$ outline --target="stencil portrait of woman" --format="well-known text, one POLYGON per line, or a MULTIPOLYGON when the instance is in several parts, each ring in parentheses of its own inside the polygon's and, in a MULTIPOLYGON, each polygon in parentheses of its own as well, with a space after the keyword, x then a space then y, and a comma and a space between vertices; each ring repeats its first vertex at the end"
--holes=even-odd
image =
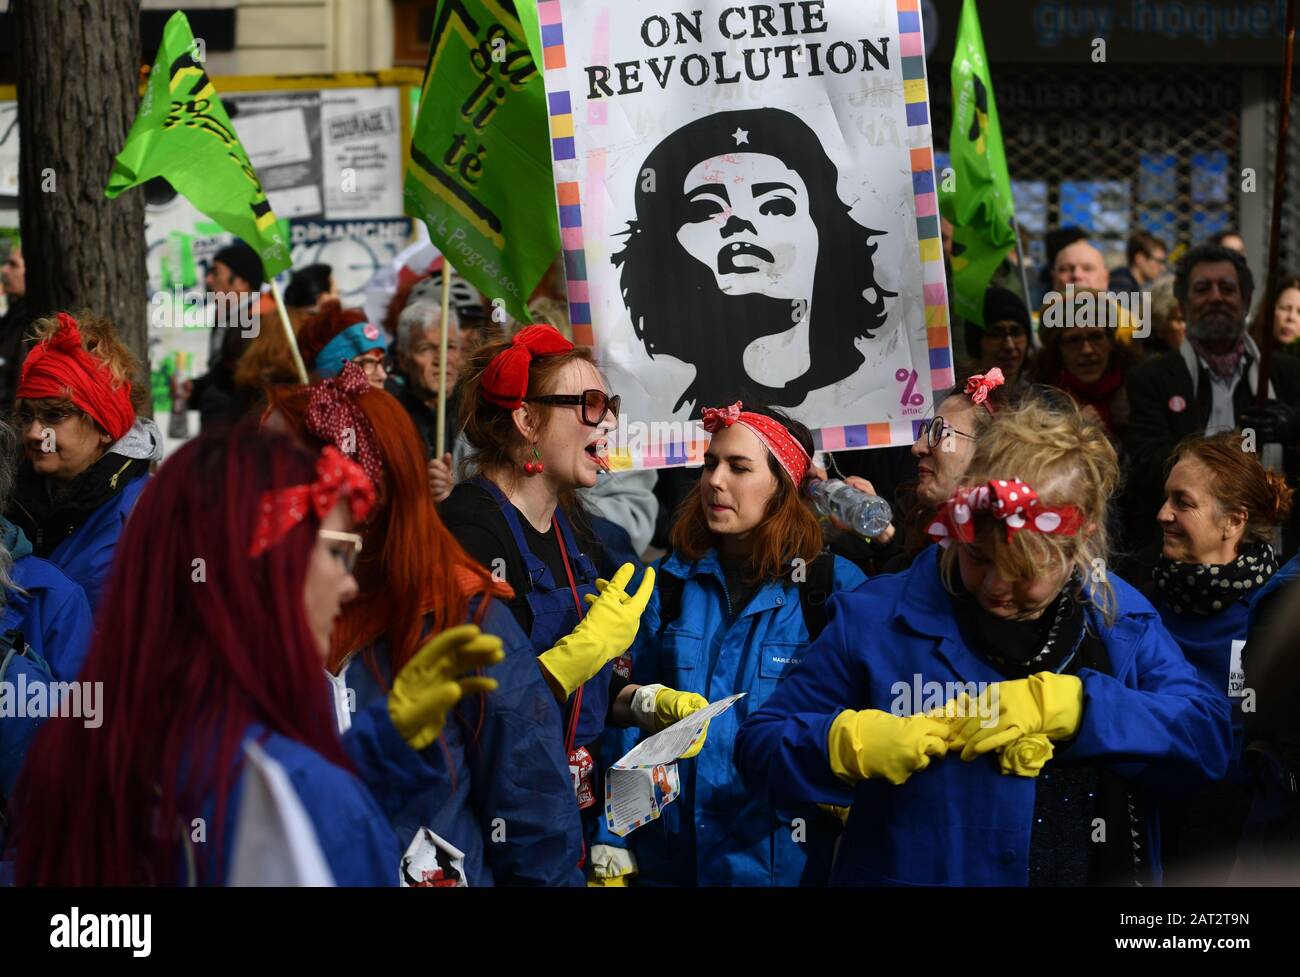
POLYGON ((620 288, 636 333, 650 355, 673 356, 696 367, 696 377, 678 397, 673 410, 690 403, 692 417, 700 416, 701 404, 746 399, 788 407, 799 406, 810 393, 851 376, 865 360, 855 341, 871 338, 886 320, 886 300, 896 295, 876 284, 872 257, 877 247, 870 239, 883 233, 857 223, 837 191, 838 171, 810 126, 790 111, 768 108, 715 113, 688 123, 661 140, 638 170, 634 217, 619 235, 623 246, 611 259, 620 270, 620 288))

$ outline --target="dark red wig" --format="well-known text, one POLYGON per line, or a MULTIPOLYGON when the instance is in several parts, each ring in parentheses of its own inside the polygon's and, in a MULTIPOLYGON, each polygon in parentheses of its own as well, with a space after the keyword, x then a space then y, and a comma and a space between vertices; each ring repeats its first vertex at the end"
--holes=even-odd
POLYGON ((313 481, 315 457, 286 437, 263 434, 246 422, 225 438, 202 437, 178 450, 146 487, 118 543, 113 570, 98 611, 95 635, 81 681, 102 683, 102 727, 91 729, 75 718, 48 720, 35 739, 12 801, 18 884, 125 885, 178 883, 179 836, 210 796, 217 798, 215 825, 209 825, 207 843, 221 852, 223 833, 235 815, 223 805, 242 768, 242 738, 249 724, 258 723, 308 747, 337 765, 351 769, 336 733, 320 656, 303 609, 305 578, 320 522, 312 512, 273 547, 254 560, 248 554, 263 492, 313 481))

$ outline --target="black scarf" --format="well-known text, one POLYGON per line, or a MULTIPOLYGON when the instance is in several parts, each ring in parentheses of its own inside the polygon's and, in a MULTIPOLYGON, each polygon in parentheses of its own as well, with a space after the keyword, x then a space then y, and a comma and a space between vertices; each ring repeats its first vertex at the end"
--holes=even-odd
POLYGON ((1276 557, 1270 543, 1254 543, 1242 547, 1237 557, 1228 564, 1197 564, 1178 562, 1160 555, 1153 570, 1153 579, 1162 597, 1177 614, 1189 613, 1202 616, 1215 615, 1264 585, 1277 569, 1276 557))
POLYGON ((1063 662, 1078 649, 1084 628, 1083 599, 1077 570, 1052 603, 1039 618, 1029 621, 1003 619, 987 613, 964 587, 958 575, 955 581, 957 593, 954 602, 959 627, 972 639, 972 646, 1009 679, 1025 678, 1040 671, 1057 671, 1063 662))
MULTIPOLYGON (((1037 779, 1029 859, 1029 885, 1034 886, 1147 884, 1151 879, 1145 806, 1140 795, 1107 767, 1090 761, 1071 763, 1067 743, 1057 744, 1058 758, 1048 763, 1037 779), (1097 818, 1105 828, 1104 839, 1096 833, 1097 818)), ((1081 575, 1076 571, 1051 606, 1035 621, 1019 621, 996 618, 983 610, 957 577, 954 604, 958 623, 974 650, 1008 679, 1021 679, 1044 670, 1072 674, 1086 668, 1111 676, 1113 670, 1104 641, 1087 626, 1081 575)))
POLYGON ((128 458, 110 451, 70 482, 62 492, 52 493, 53 481, 35 473, 29 461, 22 464, 8 514, 11 521, 23 529, 31 542, 35 556, 46 557, 66 538, 71 535, 96 511, 133 480, 147 474, 150 463, 148 459, 128 458))

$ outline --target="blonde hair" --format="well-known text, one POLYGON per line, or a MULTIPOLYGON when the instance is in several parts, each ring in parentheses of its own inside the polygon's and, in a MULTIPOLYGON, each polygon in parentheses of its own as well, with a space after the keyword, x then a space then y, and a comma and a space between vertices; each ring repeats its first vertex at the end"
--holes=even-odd
MULTIPOLYGON (((1073 505, 1081 511, 1084 524, 1076 536, 1045 534, 1030 530, 1018 532, 1008 542, 1002 522, 985 513, 976 514, 976 539, 989 553, 1000 575, 1011 581, 1040 577, 1046 568, 1067 564, 1083 572, 1088 600, 1110 625, 1115 619, 1116 598, 1106 575, 1093 573, 1096 566, 1105 566, 1109 556, 1108 505, 1120 482, 1116 452, 1100 426, 1087 422, 1072 401, 1028 395, 1018 407, 999 412, 979 440, 962 485, 975 486, 995 479, 1018 478, 1035 490, 1043 506, 1073 505)), ((944 585, 953 592, 953 575, 959 544, 947 548, 940 557, 944 585)))

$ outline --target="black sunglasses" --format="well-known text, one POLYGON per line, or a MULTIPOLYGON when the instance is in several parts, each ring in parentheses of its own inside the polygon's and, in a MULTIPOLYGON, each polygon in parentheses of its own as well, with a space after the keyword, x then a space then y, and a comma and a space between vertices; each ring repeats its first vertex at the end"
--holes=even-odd
POLYGON ((540 403, 561 406, 581 406, 582 424, 598 428, 608 411, 617 421, 622 397, 616 395, 611 397, 600 389, 588 389, 579 394, 555 394, 524 398, 528 402, 540 403))

